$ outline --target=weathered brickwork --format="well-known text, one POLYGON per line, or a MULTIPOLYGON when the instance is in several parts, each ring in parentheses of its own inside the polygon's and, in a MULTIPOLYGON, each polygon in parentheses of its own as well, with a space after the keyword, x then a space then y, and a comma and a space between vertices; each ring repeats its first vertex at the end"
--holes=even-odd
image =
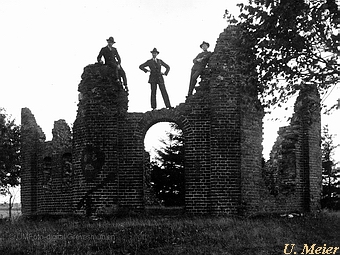
POLYGON ((23 108, 22 113, 21 129, 22 135, 22 153, 21 200, 23 207, 21 212, 25 215, 40 213, 69 214, 73 212, 72 207, 73 181, 71 132, 65 121, 61 120, 54 122, 53 137, 52 141, 45 142, 45 136, 40 128, 37 124, 33 115, 28 108, 23 108))
POLYGON ((37 193, 38 197, 37 201, 38 205, 38 211, 42 213, 48 213, 52 212, 58 214, 72 214, 72 200, 73 175, 72 160, 72 136, 70 128, 64 120, 59 120, 54 123, 54 127, 52 131, 53 137, 52 141, 42 144, 41 145, 41 152, 38 158, 38 178, 37 193))
POLYGON ((21 193, 22 213, 28 215, 35 213, 37 210, 37 183, 38 177, 37 173, 38 169, 38 164, 37 162, 38 156, 41 152, 40 148, 43 141, 45 141, 45 136, 39 126, 38 126, 34 117, 31 113, 29 109, 23 108, 21 114, 22 115, 21 122, 21 135, 22 139, 21 150, 21 193))
POLYGON ((197 215, 253 214, 263 211, 264 207, 274 211, 279 211, 290 203, 300 204, 299 209, 303 211, 318 207, 319 176, 315 175, 319 162, 317 148, 319 127, 318 119, 300 121, 295 124, 302 130, 299 134, 297 148, 292 157, 297 162, 296 171, 299 175, 299 192, 294 195, 294 199, 277 202, 274 194, 270 194, 270 188, 262 175, 262 121, 264 112, 257 98, 256 89, 248 81, 245 72, 245 64, 240 61, 239 36, 236 28, 228 27, 219 37, 213 54, 194 95, 175 108, 155 110, 143 113, 135 112, 128 112, 128 95, 119 84, 111 79, 105 66, 97 64, 85 66, 79 86, 79 99, 78 110, 72 133, 63 121, 55 122, 52 141, 46 142, 43 134, 28 109, 23 109, 22 116, 23 162, 22 203, 23 213, 27 215, 38 213, 72 213, 90 215, 105 213, 126 212, 143 212, 149 195, 145 188, 145 163, 148 159, 148 154, 144 150, 144 142, 145 134, 151 126, 159 122, 174 122, 182 129, 185 143, 185 213, 197 215), (264 204, 262 194, 266 194, 267 208, 264 204))
POLYGON ((320 104, 320 98, 316 86, 307 84, 302 88, 298 97, 295 103, 294 112, 289 126, 280 128, 279 135, 271 153, 269 162, 264 170, 265 182, 262 192, 262 206, 263 210, 268 211, 278 210, 283 212, 302 211, 315 211, 320 209, 321 183, 322 178, 321 173, 321 127, 320 104))

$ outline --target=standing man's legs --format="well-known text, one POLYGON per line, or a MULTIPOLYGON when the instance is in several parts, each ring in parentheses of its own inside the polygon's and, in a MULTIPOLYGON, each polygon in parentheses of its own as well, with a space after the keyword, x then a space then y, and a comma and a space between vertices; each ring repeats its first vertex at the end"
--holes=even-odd
POLYGON ((151 87, 151 105, 152 109, 156 109, 156 97, 157 87, 157 83, 150 83, 151 87))
POLYGON ((120 76, 123 80, 123 85, 127 85, 127 80, 125 71, 120 67, 118 70, 119 78, 120 76))
POLYGON ((167 108, 171 108, 171 106, 167 91, 166 90, 165 84, 164 83, 160 83, 162 84, 159 84, 160 89, 165 105, 167 108))
POLYGON ((127 80, 125 71, 120 67, 118 70, 119 76, 119 78, 120 82, 122 77, 123 80, 123 85, 126 91, 128 91, 127 80))
POLYGON ((117 80, 119 78, 118 67, 116 63, 108 63, 108 65, 112 70, 112 74, 115 80, 117 80))
POLYGON ((189 87, 188 96, 191 96, 193 93, 193 91, 197 82, 197 79, 200 74, 200 70, 192 70, 191 73, 190 82, 189 87))

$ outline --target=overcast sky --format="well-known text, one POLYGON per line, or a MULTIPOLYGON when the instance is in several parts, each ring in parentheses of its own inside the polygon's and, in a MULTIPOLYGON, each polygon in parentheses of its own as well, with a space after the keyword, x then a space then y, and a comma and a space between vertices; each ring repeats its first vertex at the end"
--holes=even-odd
MULTIPOLYGON (((107 44, 106 39, 113 35, 116 42, 115 46, 122 59, 122 66, 126 71, 130 93, 129 112, 143 112, 150 109, 150 88, 148 82, 148 75, 138 69, 139 65, 151 57, 150 51, 155 47, 160 51, 159 58, 169 64, 171 69, 165 81, 172 105, 176 105, 184 101, 187 93, 192 59, 202 50, 198 47, 204 39, 211 44, 210 50, 214 49, 216 40, 227 24, 223 17, 225 8, 235 11, 238 0, 215 0, 211 1, 193 0, 123 0, 95 1, 83 0, 75 1, 1 0, 0 5, 0 29, 1 35, 0 62, 2 92, 0 98, 0 105, 4 107, 18 119, 22 107, 30 108, 48 137, 54 121, 61 118, 72 124, 76 115, 78 96, 77 89, 84 66, 95 63, 100 48, 107 44)), ((158 100, 160 108, 164 106, 162 100, 158 100)))
MULTIPOLYGON (((150 51, 155 47, 161 52, 158 57, 172 67, 165 81, 172 106, 176 106, 184 101, 187 94, 192 60, 201 50, 199 46, 204 40, 210 43, 209 50, 213 51, 218 37, 228 24, 223 18, 225 8, 237 15, 238 11, 236 4, 246 0, 92 0, 0 0, 0 64, 1 80, 0 107, 4 107, 20 124, 20 112, 22 107, 30 108, 46 135, 50 140, 54 121, 64 119, 71 125, 75 121, 78 99, 78 87, 84 67, 95 62, 100 49, 106 45, 106 39, 113 35, 116 42, 115 46, 118 50, 122 60, 122 66, 126 71, 130 93, 129 98, 129 112, 144 112, 150 110, 150 88, 147 75, 137 67, 151 57, 150 51)), ((264 134, 265 155, 267 155, 275 140, 278 127, 286 124, 284 116, 289 117, 291 113, 278 109, 275 116, 266 116, 264 134)), ((323 117, 323 125, 330 122, 330 130, 334 135, 339 129, 335 121, 340 118, 340 110, 336 110, 330 117, 323 117)), ((338 85, 324 103, 334 104, 340 96, 338 85)), ((163 101, 158 93, 158 108, 164 107, 163 101)), ((336 141, 340 143, 339 136, 336 141)))

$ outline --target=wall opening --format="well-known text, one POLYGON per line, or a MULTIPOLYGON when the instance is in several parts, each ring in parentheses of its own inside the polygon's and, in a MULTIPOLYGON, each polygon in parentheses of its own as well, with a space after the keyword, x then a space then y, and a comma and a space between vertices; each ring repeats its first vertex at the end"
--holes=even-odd
POLYGON ((49 191, 51 190, 52 182, 52 157, 51 157, 48 156, 43 159, 43 170, 42 172, 43 176, 42 187, 44 191, 49 191))
POLYGON ((184 137, 183 132, 175 122, 159 122, 150 127, 147 132, 144 139, 145 158, 144 177, 144 194, 145 206, 148 208, 156 208, 163 211, 176 212, 183 211, 185 204, 185 166, 184 137))
POLYGON ((62 188, 68 190, 72 188, 73 180, 73 175, 72 158, 72 154, 70 153, 64 153, 62 156, 62 188))

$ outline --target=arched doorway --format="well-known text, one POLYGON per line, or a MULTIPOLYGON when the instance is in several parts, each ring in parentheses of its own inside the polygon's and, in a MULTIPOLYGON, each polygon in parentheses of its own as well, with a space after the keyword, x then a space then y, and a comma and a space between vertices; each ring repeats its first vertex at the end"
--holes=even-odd
POLYGON ((182 129, 174 122, 166 122, 158 122, 149 127, 144 138, 145 159, 144 170, 144 200, 146 208, 155 212, 155 210, 165 213, 175 214, 183 212, 185 205, 185 166, 184 135, 182 129))

